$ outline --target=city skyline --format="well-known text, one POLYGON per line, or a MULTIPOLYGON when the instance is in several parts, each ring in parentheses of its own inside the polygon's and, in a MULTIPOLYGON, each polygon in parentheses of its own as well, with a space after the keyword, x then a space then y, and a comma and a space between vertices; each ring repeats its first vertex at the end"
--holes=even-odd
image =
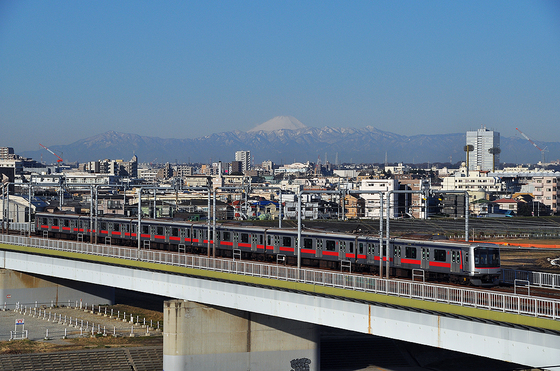
POLYGON ((463 133, 484 126, 501 132, 503 136, 518 136, 516 126, 536 141, 560 141, 557 119, 560 115, 560 6, 553 2, 481 2, 453 3, 438 1, 426 3, 390 1, 341 3, 335 2, 231 3, 216 1, 211 3, 104 1, 90 3, 55 1, 47 3, 23 2, 0 4, 0 124, 2 131, 0 146, 12 146, 19 152, 38 149, 38 142, 48 146, 65 144, 110 130, 164 138, 195 138, 219 132, 250 129, 278 115, 294 116, 308 127, 373 127, 403 135, 463 133))

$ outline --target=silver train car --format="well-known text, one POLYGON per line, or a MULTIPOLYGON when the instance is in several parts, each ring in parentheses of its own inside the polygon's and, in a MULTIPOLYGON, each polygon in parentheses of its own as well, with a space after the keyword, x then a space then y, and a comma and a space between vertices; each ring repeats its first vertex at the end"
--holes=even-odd
MULTIPOLYGON (((415 270, 429 278, 479 285, 497 285, 501 272, 499 247, 489 244, 395 238, 390 239, 388 252, 386 244, 380 246, 380 237, 311 231, 302 231, 301 258, 305 265, 332 268, 351 265, 353 271, 376 272, 379 268, 382 251, 383 269, 388 266, 392 275, 410 277, 415 270)), ((54 238, 78 239, 102 243, 110 238, 112 244, 137 246, 139 234, 141 248, 183 252, 205 252, 208 246, 214 244, 212 230, 208 233, 207 224, 159 219, 142 219, 139 233, 137 219, 121 217, 97 217, 97 228, 87 215, 36 213, 36 230, 39 235, 46 233, 54 238)), ((217 224, 216 229, 216 256, 232 257, 234 252, 244 257, 265 261, 285 260, 294 262, 297 257, 298 236, 296 230, 222 224, 217 224)))

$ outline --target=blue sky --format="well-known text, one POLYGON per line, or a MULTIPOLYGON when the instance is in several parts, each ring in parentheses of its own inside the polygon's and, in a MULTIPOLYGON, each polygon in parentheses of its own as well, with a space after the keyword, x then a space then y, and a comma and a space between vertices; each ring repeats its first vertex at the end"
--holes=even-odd
POLYGON ((456 133, 485 126, 500 131, 502 136, 517 136, 516 126, 536 141, 560 141, 560 1, 239 1, 0 1, 0 146, 13 146, 17 152, 40 149, 38 143, 47 145, 64 144, 110 130, 167 138, 192 138, 222 131, 247 130, 278 115, 292 115, 308 126, 355 127, 372 126, 402 135, 456 133))

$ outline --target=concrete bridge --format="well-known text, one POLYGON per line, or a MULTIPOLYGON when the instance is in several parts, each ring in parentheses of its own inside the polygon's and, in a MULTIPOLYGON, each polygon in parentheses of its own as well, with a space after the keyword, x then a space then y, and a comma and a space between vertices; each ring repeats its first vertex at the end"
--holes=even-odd
POLYGON ((232 369, 284 369, 306 367, 311 370, 319 370, 317 326, 321 325, 402 340, 550 370, 560 370, 560 301, 541 298, 399 280, 388 280, 375 277, 238 261, 105 245, 97 245, 68 241, 1 235, 0 240, 0 268, 137 291, 182 299, 165 304, 164 370, 196 369, 196 365, 219 368, 225 363, 232 369))

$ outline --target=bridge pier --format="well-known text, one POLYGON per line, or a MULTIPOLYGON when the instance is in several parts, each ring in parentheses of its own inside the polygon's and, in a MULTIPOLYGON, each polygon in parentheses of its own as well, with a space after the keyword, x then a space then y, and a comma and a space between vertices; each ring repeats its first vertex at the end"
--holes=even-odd
POLYGON ((216 370, 279 370, 310 371, 320 370, 320 331, 317 325, 239 310, 180 300, 172 300, 164 302, 164 320, 163 369, 167 371, 211 369, 216 370))
POLYGON ((4 308, 4 303, 8 308, 12 308, 18 302, 22 305, 34 305, 36 301, 38 305, 67 305, 70 300, 71 305, 75 305, 76 300, 80 301, 84 304, 110 304, 114 303, 115 291, 113 287, 101 286, 83 282, 61 279, 57 278, 25 273, 8 269, 0 269, 0 309, 4 308))

